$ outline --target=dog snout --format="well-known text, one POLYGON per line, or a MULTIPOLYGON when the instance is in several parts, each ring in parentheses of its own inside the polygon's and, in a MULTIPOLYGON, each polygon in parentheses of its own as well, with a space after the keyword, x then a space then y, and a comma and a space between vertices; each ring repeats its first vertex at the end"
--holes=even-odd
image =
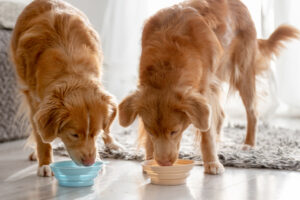
POLYGON ((175 161, 175 159, 168 157, 156 157, 155 159, 157 163, 161 166, 172 166, 175 161))
POLYGON ((95 158, 93 157, 87 156, 89 157, 85 157, 81 159, 82 164, 85 166, 90 166, 94 164, 95 162, 95 158))
POLYGON ((172 166, 173 163, 170 161, 157 161, 157 163, 161 166, 172 166))
POLYGON ((81 159, 81 163, 85 166, 90 166, 94 164, 95 162, 95 155, 92 153, 88 153, 90 154, 83 155, 81 159))

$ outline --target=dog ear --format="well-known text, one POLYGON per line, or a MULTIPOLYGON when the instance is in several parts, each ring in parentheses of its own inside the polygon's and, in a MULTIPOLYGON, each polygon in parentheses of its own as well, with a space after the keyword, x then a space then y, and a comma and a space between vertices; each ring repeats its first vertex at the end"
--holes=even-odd
POLYGON ((119 122, 121 126, 126 127, 133 123, 138 113, 137 111, 138 93, 139 92, 135 92, 127 97, 120 103, 118 108, 119 110, 119 122))
POLYGON ((103 129, 105 133, 109 133, 110 131, 110 127, 116 116, 117 112, 117 106, 113 100, 114 99, 110 96, 106 96, 106 98, 108 102, 108 116, 104 119, 103 124, 103 129))
POLYGON ((52 94, 47 97, 43 100, 34 116, 34 122, 36 126, 38 132, 43 142, 48 143, 52 142, 57 136, 60 126, 65 118, 67 114, 63 106, 62 99, 61 100, 57 94, 52 94))
POLYGON ((211 123, 211 108, 209 104, 208 106, 206 99, 200 94, 195 92, 190 94, 185 98, 184 103, 184 111, 194 126, 202 131, 206 131, 209 130, 211 123))

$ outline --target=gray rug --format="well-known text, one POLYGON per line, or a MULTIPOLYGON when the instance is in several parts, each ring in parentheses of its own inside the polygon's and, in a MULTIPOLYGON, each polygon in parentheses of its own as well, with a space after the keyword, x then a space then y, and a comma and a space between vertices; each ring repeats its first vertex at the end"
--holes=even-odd
MULTIPOLYGON (((254 149, 244 150, 241 149, 245 135, 245 126, 239 125, 229 125, 224 128, 222 141, 219 148, 219 157, 221 162, 226 166, 245 168, 263 168, 287 170, 298 171, 300 172, 300 131, 281 128, 270 127, 267 125, 261 125, 258 127, 257 140, 257 145, 254 149)), ((99 139, 99 153, 101 158, 108 158, 143 161, 144 157, 143 150, 137 150, 136 143, 137 134, 135 130, 128 130, 119 131, 111 134, 125 147, 126 151, 112 151, 103 147, 103 143, 99 139)), ((194 143, 195 140, 194 131, 190 129, 184 133, 181 145, 180 158, 198 160, 196 161, 201 161, 201 157, 199 149, 194 143)), ((62 146, 55 148, 55 152, 61 155, 66 155, 66 154, 62 146)))

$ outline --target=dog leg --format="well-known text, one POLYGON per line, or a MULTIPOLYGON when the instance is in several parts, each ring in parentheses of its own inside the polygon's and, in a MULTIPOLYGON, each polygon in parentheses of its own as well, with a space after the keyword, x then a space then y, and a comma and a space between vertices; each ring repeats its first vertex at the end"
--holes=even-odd
POLYGON ((33 151, 32 152, 28 157, 28 160, 31 161, 37 161, 37 155, 36 151, 35 138, 34 133, 31 132, 30 135, 27 140, 26 145, 27 146, 31 147, 33 151))
POLYGON ((38 173, 38 176, 47 177, 52 176, 51 167, 48 165, 52 163, 52 149, 51 144, 43 143, 41 139, 38 139, 37 142, 37 156, 39 165, 37 173, 38 173))
POLYGON ((212 116, 214 116, 213 119, 214 122, 213 122, 216 126, 216 141, 219 142, 221 141, 221 136, 223 125, 224 120, 225 118, 225 114, 222 105, 221 101, 222 91, 220 83, 216 82, 210 86, 210 91, 208 94, 209 101, 212 106, 212 112, 213 110, 212 116))
POLYGON ((35 151, 34 151, 29 155, 28 159, 31 161, 37 161, 37 156, 35 151))
POLYGON ((253 75, 248 74, 248 75, 244 77, 243 83, 238 87, 240 95, 246 110, 247 118, 247 133, 246 138, 244 144, 251 147, 255 146, 256 134, 257 121, 256 102, 256 90, 255 79, 253 75))
POLYGON ((140 117, 139 119, 138 128, 139 137, 138 142, 139 140, 139 146, 144 146, 145 152, 145 158, 146 160, 150 160, 154 158, 153 155, 154 150, 152 141, 150 137, 146 131, 144 127, 144 124, 140 117))
MULTIPOLYGON (((145 139, 143 144, 145 149, 145 160, 150 160, 154 159, 153 154, 154 150, 153 148, 153 144, 151 139, 149 135, 146 132, 146 135, 144 135, 145 139)), ((141 126, 139 126, 139 131, 144 131, 146 130, 141 130, 141 126)), ((146 174, 146 171, 143 170, 143 173, 146 174)))
POLYGON ((146 160, 150 160, 153 159, 153 154, 154 150, 153 148, 153 144, 151 140, 151 139, 148 134, 146 135, 145 146, 146 160))
POLYGON ((52 163, 52 149, 51 144, 47 143, 44 143, 39 135, 35 132, 36 141, 37 145, 37 157, 39 165, 37 173, 39 175, 37 176, 48 177, 53 175, 51 171, 51 169, 49 165, 50 164, 52 163))
POLYGON ((146 131, 144 127, 144 125, 143 121, 139 118, 138 129, 139 136, 138 140, 139 142, 139 146, 144 146, 145 152, 145 158, 146 160, 150 160, 154 158, 153 155, 154 150, 152 141, 150 137, 146 131))
POLYGON ((37 175, 43 177, 49 177, 53 175, 53 174, 49 165, 52 163, 52 156, 53 158, 52 152, 52 148, 50 143, 44 143, 41 138, 41 137, 38 133, 35 125, 32 118, 31 117, 31 122, 33 130, 33 132, 36 144, 36 155, 38 162, 39 166, 37 171, 37 175))
POLYGON ((216 129, 217 135, 216 141, 219 142, 221 142, 222 131, 224 119, 225 119, 225 115, 223 110, 222 109, 221 107, 220 111, 217 121, 217 125, 216 129))
POLYGON ((210 174, 222 174, 225 170, 223 166, 220 162, 217 155, 217 147, 216 140, 214 134, 215 133, 211 130, 202 133, 201 138, 201 144, 202 156, 204 164, 204 172, 210 174))
POLYGON ((125 148, 120 144, 111 136, 109 132, 105 132, 102 134, 102 138, 106 147, 112 150, 121 150, 125 148))

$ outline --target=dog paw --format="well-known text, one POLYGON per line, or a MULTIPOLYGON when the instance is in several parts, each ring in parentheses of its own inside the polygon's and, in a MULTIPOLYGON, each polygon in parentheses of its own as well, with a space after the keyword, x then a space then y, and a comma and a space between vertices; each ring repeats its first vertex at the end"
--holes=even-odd
POLYGON ((243 151, 248 151, 254 149, 254 147, 250 145, 246 144, 243 144, 241 148, 243 151))
POLYGON ((35 152, 33 152, 29 155, 28 159, 31 161, 36 161, 37 160, 37 156, 35 152))
POLYGON ((49 177, 53 176, 52 170, 51 169, 49 165, 41 165, 43 166, 39 166, 37 171, 37 175, 41 177, 49 177))
POLYGON ((124 147, 122 145, 115 141, 112 142, 107 144, 106 143, 106 147, 111 150, 124 150, 124 147))
POLYGON ((210 162, 204 163, 204 172, 208 174, 214 174, 212 175, 222 174, 225 170, 224 166, 218 161, 216 162, 210 162))

